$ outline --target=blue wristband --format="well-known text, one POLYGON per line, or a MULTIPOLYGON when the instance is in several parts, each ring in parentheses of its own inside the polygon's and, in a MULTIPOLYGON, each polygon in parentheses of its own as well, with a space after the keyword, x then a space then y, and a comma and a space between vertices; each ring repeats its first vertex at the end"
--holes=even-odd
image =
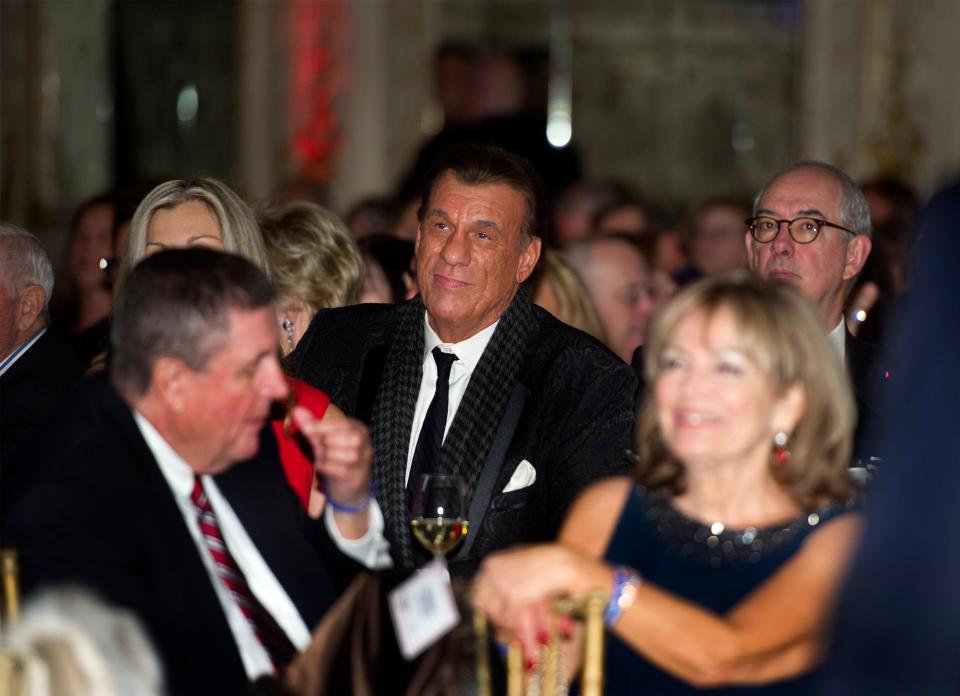
POLYGON ((330 505, 334 511, 349 514, 356 514, 362 512, 368 507, 376 492, 375 482, 371 481, 366 498, 360 502, 354 505, 339 503, 329 496, 326 490, 326 484, 324 480, 321 485, 321 489, 326 497, 326 503, 330 505))
POLYGON ((609 628, 619 619, 623 612, 631 606, 635 601, 637 589, 642 582, 642 577, 634 571, 622 566, 616 566, 614 570, 614 583, 612 592, 605 609, 604 618, 605 625, 609 628))

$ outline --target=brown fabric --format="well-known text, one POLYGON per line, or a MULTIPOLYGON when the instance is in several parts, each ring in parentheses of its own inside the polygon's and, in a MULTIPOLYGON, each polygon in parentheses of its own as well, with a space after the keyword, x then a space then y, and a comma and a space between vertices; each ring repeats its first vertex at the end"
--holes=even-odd
POLYGON ((320 623, 309 646, 297 656, 287 669, 282 678, 284 692, 297 696, 395 696, 399 694, 410 696, 458 696, 464 692, 463 685, 473 680, 472 643, 466 621, 412 662, 405 661, 399 652, 387 603, 387 594, 408 575, 406 573, 389 573, 359 575, 320 623))
MULTIPOLYGON (((364 644, 364 631, 370 629, 375 635, 379 633, 379 616, 371 594, 379 585, 376 576, 365 574, 358 577, 329 611, 316 630, 309 646, 295 658, 284 674, 284 685, 292 694, 317 696, 334 693, 329 687, 335 687, 338 668, 344 667, 337 663, 344 658, 348 661, 350 678, 348 684, 349 692, 359 696, 374 696, 373 686, 369 681, 365 663, 368 656, 364 644)), ((370 641, 375 647, 380 641, 370 641)))

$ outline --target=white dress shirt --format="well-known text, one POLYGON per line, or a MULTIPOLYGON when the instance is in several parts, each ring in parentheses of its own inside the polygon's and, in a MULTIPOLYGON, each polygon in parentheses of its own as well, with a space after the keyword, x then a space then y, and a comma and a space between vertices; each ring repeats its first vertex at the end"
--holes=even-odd
POLYGON ((840 322, 828 335, 830 341, 837 350, 841 360, 841 363, 845 365, 845 340, 846 334, 844 318, 841 316, 840 322))
MULTIPOLYGON (((457 343, 444 343, 430 325, 425 312, 424 319, 424 346, 422 379, 415 407, 406 463, 405 482, 409 475, 418 439, 427 411, 436 391, 437 383, 437 366, 431 352, 438 345, 443 352, 456 354, 457 360, 452 364, 449 381, 448 404, 444 434, 445 438, 466 391, 469 381, 481 358, 498 324, 499 320, 464 341, 457 343)), ((324 517, 327 530, 341 551, 370 568, 384 568, 390 566, 389 545, 383 534, 384 525, 383 516, 375 499, 370 502, 369 528, 364 536, 354 540, 344 539, 335 524, 331 507, 327 506, 324 517)))
MULTIPOLYGON (((141 433, 172 493, 213 586, 238 648, 248 677, 253 680, 260 676, 274 672, 271 660, 235 601, 217 574, 209 551, 202 537, 191 495, 194 485, 194 472, 144 416, 134 410, 134 418, 141 433)), ((302 650, 310 643, 311 635, 298 610, 259 552, 230 505, 220 492, 212 477, 203 474, 201 482, 230 553, 243 573, 252 592, 274 619, 297 649, 302 650)))
POLYGON ((449 381, 448 396, 448 407, 444 430, 444 439, 448 431, 465 393, 468 383, 482 356, 495 330, 499 320, 466 340, 454 344, 442 342, 425 318, 424 325, 424 350, 422 382, 415 407, 406 465, 405 483, 409 476, 416 447, 426 414, 436 392, 437 384, 437 366, 432 354, 433 349, 438 346, 442 352, 456 354, 457 360, 452 363, 449 381))

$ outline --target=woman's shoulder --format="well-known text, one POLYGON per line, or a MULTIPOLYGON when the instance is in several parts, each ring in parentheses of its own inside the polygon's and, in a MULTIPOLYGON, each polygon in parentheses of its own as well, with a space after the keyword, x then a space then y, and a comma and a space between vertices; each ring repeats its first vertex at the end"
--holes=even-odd
POLYGON ((560 535, 561 540, 578 548, 592 556, 598 557, 602 555, 618 523, 628 499, 633 492, 639 490, 632 478, 625 476, 604 478, 590 486, 576 499, 569 512, 560 535))
POLYGON ((571 516, 575 514, 594 514, 598 511, 615 512, 620 510, 629 495, 634 492, 643 492, 630 476, 615 476, 602 479, 589 486, 576 500, 571 510, 571 516))
POLYGON ((824 523, 837 518, 861 515, 864 513, 864 499, 862 495, 857 495, 843 500, 836 500, 822 504, 815 509, 807 511, 811 514, 817 514, 824 523))
POLYGON ((858 537, 862 530, 865 518, 862 506, 858 501, 848 503, 839 503, 822 507, 808 513, 807 522, 810 530, 803 542, 804 547, 825 545, 831 547, 837 543, 846 544, 850 537, 858 537))

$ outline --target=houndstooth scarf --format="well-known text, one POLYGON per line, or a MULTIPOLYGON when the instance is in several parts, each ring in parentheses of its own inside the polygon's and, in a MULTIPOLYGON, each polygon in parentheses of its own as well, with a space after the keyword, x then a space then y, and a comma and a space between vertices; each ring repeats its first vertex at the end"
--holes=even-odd
MULTIPOLYGON (((415 406, 421 385, 424 355, 424 306, 418 297, 401 307, 397 331, 387 357, 372 416, 372 436, 374 448, 374 475, 378 484, 377 498, 385 517, 386 534, 400 567, 414 568, 414 557, 409 523, 410 513, 405 485, 406 464, 415 406)), ((522 286, 500 321, 469 381, 466 391, 442 446, 440 467, 444 471, 461 475, 465 482, 468 500, 471 496, 517 377, 522 356, 535 320, 526 287, 522 286)))

